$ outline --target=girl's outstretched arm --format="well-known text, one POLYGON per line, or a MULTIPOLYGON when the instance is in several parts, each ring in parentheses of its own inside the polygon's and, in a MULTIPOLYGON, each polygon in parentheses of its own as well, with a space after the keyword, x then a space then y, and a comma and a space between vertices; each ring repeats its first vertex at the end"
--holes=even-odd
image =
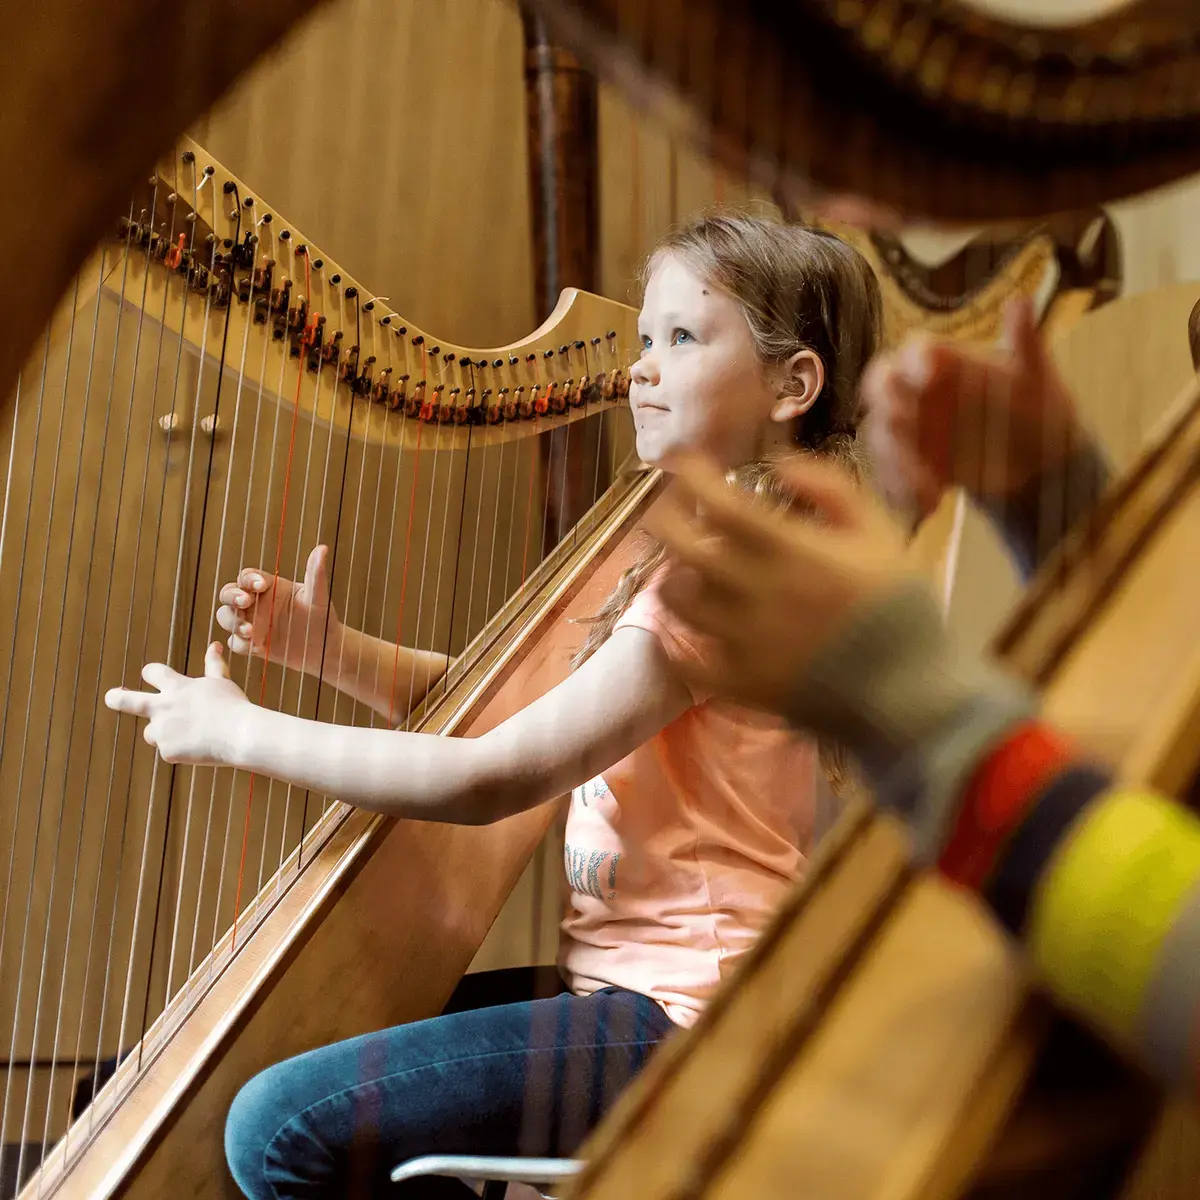
POLYGON ((231 679, 220 643, 209 646, 203 678, 184 677, 163 664, 147 664, 142 676, 157 692, 111 689, 104 699, 109 708, 149 719, 143 735, 167 761, 234 767, 335 796, 357 806, 402 817, 468 824, 490 823, 558 797, 612 765, 683 713, 694 700, 656 636, 639 628, 622 628, 563 682, 482 737, 459 738, 327 724, 275 712, 253 704, 231 679))

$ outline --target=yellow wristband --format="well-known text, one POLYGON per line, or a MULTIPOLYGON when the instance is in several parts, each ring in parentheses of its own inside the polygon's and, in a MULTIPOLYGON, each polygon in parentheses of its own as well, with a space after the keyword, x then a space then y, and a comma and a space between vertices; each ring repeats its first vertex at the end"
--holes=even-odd
POLYGON ((1078 824, 1055 853, 1035 890, 1029 927, 1030 950, 1040 974, 1056 997, 1112 1032, 1129 1039, 1164 939, 1200 874, 1200 820, 1183 807, 1153 793, 1121 789, 1102 794, 1082 814, 1078 824))

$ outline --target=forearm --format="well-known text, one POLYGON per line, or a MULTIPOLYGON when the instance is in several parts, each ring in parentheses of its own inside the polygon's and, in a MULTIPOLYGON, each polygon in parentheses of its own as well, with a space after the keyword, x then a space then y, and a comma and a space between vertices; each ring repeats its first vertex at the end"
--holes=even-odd
POLYGON ((905 818, 919 859, 984 900, 1000 923, 1023 944, 1041 982, 1057 999, 1166 1083, 1196 1088, 1200 1056, 1192 1038, 1200 1005, 1200 820, 1174 800, 1121 785, 1039 717, 1033 695, 956 647, 940 624, 932 597, 908 587, 862 608, 797 685, 794 718, 840 739, 861 756, 879 803, 905 818))
POLYGON ((338 641, 327 651, 325 671, 338 690, 369 706, 390 724, 399 724, 445 673, 450 661, 446 655, 403 647, 342 625, 338 641))
POLYGON ((502 771, 494 746, 485 739, 451 738, 393 730, 336 725, 299 718, 253 705, 240 712, 223 758, 226 765, 326 794, 359 807, 399 817, 462 824, 486 824, 552 797, 541 795, 535 779, 523 786, 519 773, 502 771))
POLYGON ((1023 578, 1029 579, 1075 525, 1096 505, 1111 478, 1111 469, 1101 448, 1085 434, 1077 449, 1052 471, 1034 478, 1012 495, 1000 498, 982 498, 981 507, 1007 545, 1023 578))

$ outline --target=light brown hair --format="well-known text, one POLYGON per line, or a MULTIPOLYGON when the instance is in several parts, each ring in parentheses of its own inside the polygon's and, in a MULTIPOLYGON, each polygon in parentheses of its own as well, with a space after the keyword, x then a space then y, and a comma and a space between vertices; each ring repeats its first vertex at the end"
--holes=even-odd
MULTIPOLYGON (((821 360, 826 374, 823 390, 807 413, 797 419, 794 431, 795 449, 834 457, 849 466, 860 479, 865 475, 864 457, 856 436, 860 419, 859 380, 881 339, 882 305, 878 281, 863 255, 837 236, 810 226, 739 214, 706 216, 671 233, 661 242, 642 269, 642 286, 664 255, 675 256, 700 278, 736 299, 745 315, 761 365, 768 370, 781 368, 798 350, 812 350, 821 360)), ((573 663, 578 667, 610 636, 616 621, 665 560, 663 546, 648 540, 637 562, 625 572, 600 610, 586 622, 591 628, 573 663)), ((786 494, 778 487, 771 460, 745 464, 732 473, 734 482, 769 502, 787 504, 786 494)), ((821 746, 822 762, 835 789, 845 780, 844 756, 839 747, 821 746)))

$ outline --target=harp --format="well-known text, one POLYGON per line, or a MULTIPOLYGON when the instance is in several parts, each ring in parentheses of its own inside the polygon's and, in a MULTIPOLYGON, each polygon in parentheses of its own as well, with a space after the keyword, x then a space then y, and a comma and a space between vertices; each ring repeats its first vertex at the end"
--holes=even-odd
MULTIPOLYGON (((246 555, 294 575, 300 546, 325 535, 335 562, 334 590, 362 628, 413 644, 424 640, 455 659, 445 677, 392 679, 394 712, 352 712, 355 702, 328 690, 333 658, 311 680, 251 665, 251 690, 292 711, 476 734, 565 671, 577 634, 568 619, 595 611, 658 481, 644 470, 620 471, 630 446, 626 370, 635 340, 634 310, 596 296, 565 290, 549 319, 519 344, 485 350, 447 343, 374 299, 199 146, 183 138, 157 165, 116 218, 22 373, 6 417, 5 1010, 13 1049, 4 1076, 12 1171, 26 1177, 65 1107, 83 1102, 89 1113, 42 1164, 36 1186, 101 1195, 129 1181, 129 1166, 151 1149, 145 1106, 217 1085, 203 1042, 230 1036, 267 1049, 274 1029, 287 1038, 326 1037, 297 1019, 303 998, 327 991, 334 977, 346 990, 323 1010, 334 1026, 376 1007, 382 1020, 438 1011, 552 817, 553 806, 490 830, 470 830, 458 853, 444 839, 448 826, 404 830, 329 805, 322 797, 269 793, 269 784, 184 778, 93 717, 102 681, 127 670, 126 656, 162 654, 182 664, 207 642, 215 589, 246 555), (574 438, 590 503, 579 523, 544 553, 549 490, 566 482, 541 472, 539 440, 558 430, 569 451, 574 438), (409 910, 408 918, 360 923, 358 944, 327 922, 333 911, 409 910), (360 971, 380 954, 407 964, 401 975, 364 984, 360 971), (293 998, 272 1011, 267 978, 292 975, 293 998), (413 944, 384 948, 405 927, 413 944)), ((220 1115, 189 1131, 219 1153, 220 1115)), ((175 1166, 142 1175, 147 1194, 162 1194, 175 1166)))
MULTIPOLYGON (((16 83, 13 111, 20 111, 43 99, 54 80, 64 75, 79 80, 70 106, 56 106, 47 114, 47 137, 36 145, 14 124, 0 131, 6 149, 18 170, 25 169, 31 188, 5 215, 14 218, 9 228, 33 244, 37 225, 48 219, 54 227, 64 229, 64 237, 55 240, 53 255, 30 276, 30 285, 20 304, 10 300, 4 315, 4 357, 0 358, 0 371, 7 372, 4 384, 15 382, 20 365, 32 353, 38 354, 37 332, 60 294, 69 285, 73 271, 103 234, 114 213, 129 212, 124 190, 145 166, 218 92, 310 5, 259 5, 251 16, 210 6, 203 18, 184 9, 171 18, 178 26, 164 29, 161 24, 154 28, 155 37, 166 37, 177 49, 168 62, 154 53, 146 13, 132 0, 120 12, 95 16, 95 38, 89 42, 88 54, 79 59, 74 38, 63 33, 75 9, 69 4, 40 6, 37 11, 12 16, 6 52, 15 56, 18 45, 43 45, 49 48, 46 61, 54 68, 47 73, 39 62, 33 69, 17 70, 14 62, 12 76, 16 83), (139 69, 121 77, 118 102, 112 103, 112 78, 96 64, 123 64, 139 58, 139 69), (121 130, 121 138, 105 137, 99 144, 111 150, 101 166, 79 148, 112 128, 121 130), (65 167, 73 169, 86 200, 67 199, 56 185, 65 167), (211 31, 227 20, 236 27, 236 37, 214 37, 211 31), (36 224, 30 216, 31 195, 40 198, 45 191, 46 207, 39 212, 36 224), (153 115, 149 122, 121 122, 121 118, 145 110, 153 115), (104 102, 103 115, 96 106, 104 102)), ((543 628, 554 614, 583 612, 603 588, 596 554, 589 554, 592 546, 620 544, 642 505, 649 500, 654 481, 645 478, 634 480, 608 507, 591 515, 588 525, 580 531, 579 553, 563 555, 538 568, 543 573, 529 584, 522 598, 493 618, 498 624, 493 629, 507 631, 507 636, 499 640, 510 649, 514 644, 531 648, 519 661, 510 658, 498 670, 495 661, 486 656, 478 662, 471 656, 458 677, 433 693, 424 718, 433 722, 451 719, 452 710, 462 722, 460 729, 481 727, 466 724, 497 719, 514 695, 501 685, 511 680, 519 681, 514 686, 546 685, 564 666, 561 644, 534 642, 528 631, 543 628), (529 598, 536 593, 536 605, 529 598)), ((93 1118, 101 1123, 100 1136, 110 1139, 103 1145, 96 1139, 89 1148, 94 1151, 87 1168, 69 1160, 70 1144, 62 1143, 44 1165, 36 1186, 46 1191, 57 1184, 64 1194, 93 1194, 121 1190, 148 1194, 190 1186, 182 1181, 204 1179, 211 1169, 209 1163, 195 1164, 196 1144, 216 1145, 222 1111, 219 1104, 205 1101, 205 1096, 228 1094, 229 1082, 211 1060, 201 1067, 197 1056, 204 1047, 188 1046, 175 1037, 162 1053, 175 1052, 184 1059, 185 1083, 174 1082, 175 1076, 163 1086, 163 1099, 147 1099, 144 1095, 119 1107, 140 1122, 147 1110, 161 1110, 181 1097, 188 1101, 174 1110, 171 1139, 163 1138, 157 1127, 138 1126, 144 1132, 133 1135, 119 1125, 120 1114, 115 1109, 108 1119, 98 1106, 99 1096, 91 1108, 93 1118)), ((1103 171, 1081 152, 1079 170, 1060 183, 1048 202, 1041 192, 1035 200, 1037 171, 1019 169, 1001 155, 998 164, 984 163, 978 170, 984 173, 992 165, 1003 186, 982 190, 960 204, 954 189, 920 189, 919 170, 906 182, 905 173, 912 171, 912 158, 902 172, 897 166, 889 187, 864 189, 894 204, 900 199, 912 200, 918 207, 928 201, 933 216, 956 212, 962 218, 982 215, 984 194, 1004 215, 1023 216, 1042 211, 1041 206, 1086 203, 1124 187, 1137 187, 1172 177, 1190 163, 1186 145, 1180 150, 1168 136, 1176 130, 1169 116, 1163 118, 1130 180, 1109 171, 1105 161, 1103 171), (910 197, 906 189, 917 188, 917 193, 910 197)), ((754 154, 741 153, 738 166, 749 163, 770 183, 778 182, 772 171, 778 162, 769 138, 782 136, 784 129, 773 103, 777 97, 771 92, 777 61, 769 47, 764 59, 769 69, 761 74, 749 69, 764 46, 753 40, 760 12, 752 5, 747 12, 754 24, 735 24, 735 32, 742 38, 733 60, 737 68, 724 83, 717 76, 700 74, 703 87, 682 88, 680 79, 674 80, 675 94, 698 96, 707 106, 693 111, 721 113, 722 106, 745 123, 753 116, 754 154), (757 78, 763 89, 754 106, 746 107, 745 80, 757 78), (704 88, 741 87, 729 102, 704 88)), ((334 923, 323 920, 305 946, 319 944, 327 956, 320 971, 306 974, 302 949, 295 942, 257 958, 242 954, 236 968, 231 965, 220 977, 233 986, 254 985, 263 974, 274 970, 290 973, 302 989, 315 990, 332 963, 333 973, 348 992, 355 992, 355 1002, 365 1005, 381 998, 362 995, 361 978, 349 969, 362 956, 352 945, 344 943, 334 923)), ((344 1031, 343 1024, 333 1033, 305 1025, 284 1001, 275 1001, 275 1006, 259 991, 252 998, 244 991, 245 1003, 240 1009, 228 996, 216 999, 217 1027, 209 1040, 250 1029, 250 1040, 259 1046, 262 1062, 286 1052, 306 1040, 317 1041, 344 1031)), ((424 895, 414 882, 414 897, 437 913, 440 921, 449 920, 456 924, 454 933, 462 935, 456 963, 428 976, 424 1001, 414 995, 412 1016, 436 1006, 439 989, 443 996, 452 982, 453 974, 463 966, 487 919, 477 911, 475 917, 467 917, 468 906, 438 892, 424 895)), ((323 882, 315 872, 305 876, 313 884, 309 898, 318 912, 339 910, 348 921, 356 919, 363 925, 362 914, 370 910, 370 898, 364 889, 388 873, 386 867, 377 866, 373 877, 367 867, 347 869, 340 876, 332 865, 323 882)), ((611 13, 599 7, 588 15, 601 17, 599 34, 581 39, 580 48, 585 53, 628 43, 637 53, 622 60, 626 67, 646 57, 651 45, 637 21, 631 21, 625 8, 615 5, 611 13)), ((656 1091, 658 1081, 676 1069, 670 1065, 694 1061, 690 1056, 698 1046, 716 1044, 710 1029, 735 1009, 732 1001, 716 1006, 704 1031, 683 1043, 673 1058, 664 1057, 663 1065, 638 1096, 631 1097, 625 1112, 642 1111, 636 1107, 651 1095, 656 1108, 669 1118, 673 1107, 670 1098, 656 1091)), ((595 327, 587 320, 572 329, 578 336, 566 338, 567 316, 560 313, 561 323, 536 335, 522 351, 532 352, 532 346, 544 356, 546 349, 557 352, 579 340, 591 346, 591 337, 605 337, 609 329, 616 329, 621 342, 616 315, 595 327)), ((489 869, 497 872, 494 882, 497 898, 512 877, 513 865, 538 836, 536 820, 511 825, 504 835, 511 838, 512 860, 491 859, 489 869)), ((238 247, 242 244, 242 224, 215 207, 230 194, 225 192, 225 182, 234 182, 239 203, 250 193, 246 186, 226 175, 217 164, 202 196, 205 204, 211 196, 214 209, 208 213, 210 228, 232 221, 238 247)), ((857 47, 852 38, 837 33, 837 27, 823 20, 823 10, 796 5, 793 18, 810 22, 849 54, 857 47)), ((666 12, 667 28, 673 33, 664 45, 675 46, 676 63, 705 63, 704 55, 695 56, 694 32, 681 31, 678 38, 666 12)), ((721 150, 726 154, 747 150, 749 124, 723 130, 721 150)), ((347 298, 344 289, 337 305, 326 305, 327 324, 330 310, 342 316, 352 311, 356 317, 370 299, 362 294, 347 298)), ((476 431, 491 428, 487 422, 477 425, 468 417, 464 427, 450 421, 433 425, 448 436, 462 436, 463 427, 475 437, 477 446, 485 440, 476 431)), ((810 155, 807 160, 792 160, 791 167, 801 166, 788 177, 789 188, 804 173, 828 176, 823 161, 810 155)), ((353 378, 340 381, 358 387, 362 380, 362 368, 370 354, 363 348, 369 344, 355 326, 359 357, 354 363, 353 378)), ((438 342, 444 369, 461 371, 463 349, 438 342), (453 353, 458 366, 450 369, 445 355, 453 353)), ((697 6, 703 33, 719 31, 716 8, 697 6)), ((586 27, 575 23, 571 12, 559 12, 564 38, 580 37, 586 27)), ((914 150, 915 142, 911 132, 903 150, 912 150, 920 167, 936 165, 938 154, 914 150)), ((342 867, 347 861, 347 843, 330 836, 327 853, 342 867)), ((154 175, 156 181, 175 180, 178 164, 173 152, 154 175)), ((142 237, 145 229, 135 230, 141 208, 129 215, 127 225, 120 231, 126 242, 142 237)), ((379 409, 372 410, 365 402, 356 408, 347 400, 343 415, 352 420, 356 410, 386 421, 379 409)), ((223 430, 219 419, 210 431, 199 425, 199 437, 232 437, 236 425, 223 430)), ((757 1094, 765 1102, 774 1085, 769 1074, 755 1075, 757 1094)), ((845 839, 831 844, 827 861, 834 867, 850 860, 837 847, 846 845, 845 839)), ((391 835, 381 830, 357 830, 364 844, 371 845, 372 835, 382 845, 391 835)), ((633 1153, 627 1137, 614 1137, 612 1154, 622 1157, 633 1153)), ((601 1133, 601 1152, 596 1157, 596 1173, 617 1160, 602 1151, 608 1133, 601 1133)), ((467 400, 470 385, 459 383, 459 400, 448 407, 457 410, 471 407, 467 400)), ((378 353, 371 373, 371 390, 378 384, 384 359, 378 353)), ((769 960, 778 938, 771 937, 758 957, 758 964, 769 960)), ((828 869, 818 873, 814 893, 832 877, 828 869)), ((51 339, 43 339, 43 355, 47 358, 57 348, 51 339)), ((563 380, 535 378, 544 396, 549 384, 563 380)), ((405 1014, 389 1006, 385 1020, 402 1019, 405 1014)), ((620 1113, 609 1128, 629 1130, 620 1113)), ((262 923, 254 933, 267 928, 272 916, 264 908, 262 923)), ((312 348, 302 343, 299 372, 307 369, 304 351, 312 348)), ((967 941, 979 934, 986 941, 986 932, 974 928, 963 938, 967 941)), ((900 162, 904 154, 880 160, 884 166, 900 162)), ((486 356, 467 347, 468 357, 477 362, 486 356)), ((421 836, 436 842, 443 835, 422 830, 421 836)), ((582 1186, 597 1186, 595 1181, 606 1177, 594 1173, 582 1186)), ((148 211, 158 214, 157 197, 152 194, 148 211)), ((620 558, 617 552, 604 562, 607 570, 620 558)), ((379 323, 386 312, 378 306, 372 311, 379 323)), ((393 377, 411 372, 401 371, 398 359, 393 366, 393 377)), ((476 386, 476 406, 481 406, 483 388, 476 386)), ((373 1020, 361 1007, 356 1020, 373 1020)), ((413 336, 422 336, 405 324, 410 345, 413 336)), ((187 202, 187 189, 171 188, 187 202)), ((338 287, 354 287, 346 274, 338 287)), ((11 457, 15 465, 24 452, 16 449, 11 457)), ((375 986, 384 988, 390 980, 376 978, 375 986)), ((847 121, 855 114, 853 106, 844 109, 847 121)), ((733 1140, 724 1143, 728 1149, 736 1148, 737 1130, 733 1140)), ((345 839, 355 834, 353 829, 341 829, 345 839)), ((102 276, 103 261, 96 264, 96 276, 102 276)), ((707 1176, 699 1178, 698 1187, 707 1187, 707 1176)), ((444 847, 429 847, 430 858, 444 847)), ((480 885, 474 877, 469 883, 474 892, 480 885)), ((861 78, 851 72, 842 83, 861 78)), ((198 221, 205 214, 193 203, 198 221)), ((202 421, 198 408, 188 414, 202 421)), ((930 901, 934 905, 944 905, 941 896, 930 901)), ((403 950, 392 961, 404 963, 403 950)), ((200 170, 210 164, 198 156, 200 170)), ((876 838, 887 842, 886 828, 876 838)), ((921 883, 921 892, 937 892, 921 883)), ((442 396, 453 390, 448 380, 442 396)), ((423 927, 422 937, 428 941, 428 926, 423 927)), ((75 301, 69 301, 67 312, 74 311, 75 301)), ((160 432, 173 436, 174 426, 160 432)), ((243 1062, 242 1076, 252 1065, 243 1062)), ((12 406, 20 420, 20 404, 12 406)), ((586 359, 590 374, 597 369, 586 359)), ((153 249, 152 239, 147 239, 146 249, 153 249)), ((293 266, 293 286, 299 291, 293 266)), ((433 390, 427 378, 426 396, 433 390)), ((744 996, 746 989, 738 988, 736 995, 744 996)), ((378 940, 372 940, 372 950, 380 945, 378 940)), ((361 418, 369 428, 370 416, 361 418)), ((1009 1025, 1002 1025, 1001 1033, 1007 1033, 1009 1025)), ((711 120, 705 119, 704 128, 710 128, 711 120)), ((27 396, 22 372, 22 392, 27 396)), ((241 924, 242 935, 246 934, 246 923, 241 924)), ((371 930, 373 939, 378 937, 378 930, 371 930)), ((87 267, 79 278, 87 279, 87 267)), ((339 351, 339 367, 345 364, 339 351)), ((485 510, 476 504, 475 514, 485 510)), ((193 1185, 202 1191, 203 1181, 193 1185)), ((916 131, 925 127, 916 121, 916 131)), ((303 324, 306 334, 311 322, 303 324)), ((757 967, 747 970, 749 978, 757 967)), ((476 368, 479 371, 504 368, 476 368)), ((570 424, 570 414, 562 414, 570 424)), ((368 443, 360 437, 360 447, 368 443)), ((870 114, 856 113, 866 119, 870 114)))

